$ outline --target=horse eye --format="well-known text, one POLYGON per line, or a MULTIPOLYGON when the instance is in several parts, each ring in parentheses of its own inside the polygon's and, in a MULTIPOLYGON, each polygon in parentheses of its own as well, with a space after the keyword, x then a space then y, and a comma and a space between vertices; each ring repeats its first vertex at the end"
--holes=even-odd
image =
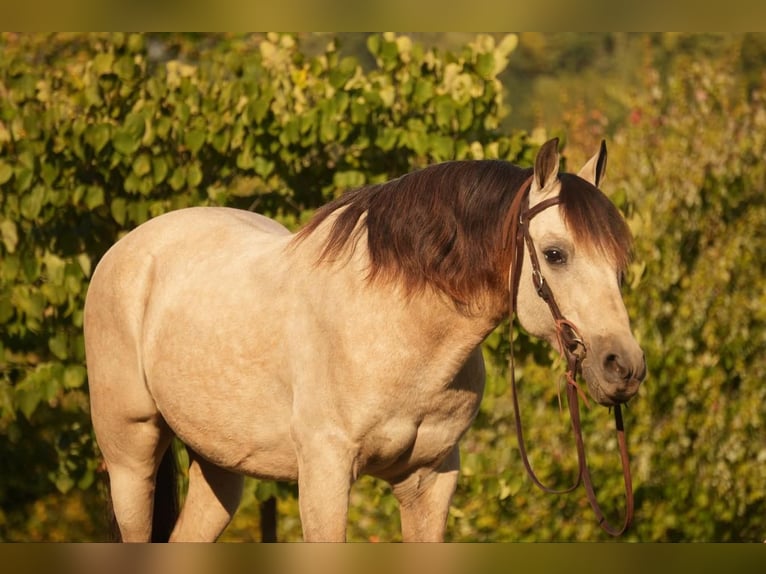
POLYGON ((562 265, 566 263, 567 259, 566 253, 562 250, 557 248, 550 248, 543 251, 546 262, 552 265, 562 265))

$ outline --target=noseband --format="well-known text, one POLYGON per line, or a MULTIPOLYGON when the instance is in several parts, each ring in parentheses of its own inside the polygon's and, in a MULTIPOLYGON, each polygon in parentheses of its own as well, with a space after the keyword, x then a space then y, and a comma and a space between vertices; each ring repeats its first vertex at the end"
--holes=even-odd
POLYGON ((529 192, 533 175, 522 184, 512 210, 511 235, 515 249, 514 257, 509 274, 511 340, 525 245, 529 254, 532 268, 532 279, 536 292, 547 304, 555 323, 559 347, 567 362, 566 381, 567 399, 578 456, 578 470, 573 485, 562 490, 551 489, 540 481, 531 467, 525 446, 514 369, 514 356, 512 343, 509 364, 509 371, 515 415, 516 429, 520 453, 525 467, 532 481, 545 492, 560 494, 571 492, 583 482, 587 496, 601 527, 610 535, 619 536, 627 530, 633 519, 634 501, 628 454, 620 405, 613 406, 626 494, 626 513, 622 527, 618 529, 610 525, 598 504, 586 460, 584 442, 582 436, 578 396, 589 406, 587 397, 578 385, 576 380, 587 352, 586 346, 575 325, 564 317, 547 282, 542 273, 539 261, 529 229, 530 221, 537 215, 550 207, 560 204, 559 197, 549 198, 529 208, 529 192))

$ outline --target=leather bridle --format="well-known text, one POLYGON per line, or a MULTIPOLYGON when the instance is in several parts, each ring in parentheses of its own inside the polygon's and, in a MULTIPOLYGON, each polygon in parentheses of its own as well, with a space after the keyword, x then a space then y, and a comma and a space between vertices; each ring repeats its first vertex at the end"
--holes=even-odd
POLYGON ((516 429, 520 453, 525 467, 532 481, 543 490, 550 493, 561 494, 571 492, 583 483, 587 496, 601 527, 612 536, 619 536, 627 530, 633 519, 634 501, 627 446, 620 405, 613 406, 626 494, 626 511, 623 525, 619 528, 613 527, 607 520, 598 503, 586 460, 584 442, 582 436, 578 396, 589 406, 587 397, 578 385, 576 380, 587 352, 586 346, 575 325, 564 317, 547 282, 542 273, 539 261, 529 229, 530 221, 541 212, 560 203, 559 197, 551 197, 529 208, 529 192, 533 175, 521 185, 512 208, 511 235, 515 251, 509 274, 510 314, 511 340, 513 336, 513 323, 516 306, 525 245, 529 254, 532 268, 532 279, 536 292, 547 304, 555 323, 559 346, 567 361, 566 382, 567 399, 578 457, 578 469, 574 484, 562 490, 556 490, 546 486, 540 481, 531 467, 525 446, 514 369, 514 356, 512 342, 509 363, 509 375, 515 413, 516 429))

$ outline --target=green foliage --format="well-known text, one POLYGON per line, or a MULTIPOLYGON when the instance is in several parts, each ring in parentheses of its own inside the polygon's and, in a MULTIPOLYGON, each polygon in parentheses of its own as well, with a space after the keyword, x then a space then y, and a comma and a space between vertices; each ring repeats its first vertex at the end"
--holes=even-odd
POLYGON ((764 540, 766 510, 766 428, 766 386, 766 295, 763 288, 766 241, 766 206, 763 158, 766 153, 766 103, 763 92, 746 92, 747 84, 731 72, 738 60, 737 51, 715 60, 681 59, 665 79, 650 73, 644 97, 635 102, 634 120, 617 141, 623 152, 614 163, 621 173, 616 184, 634 204, 631 219, 638 254, 629 300, 639 336, 643 339, 651 375, 637 413, 641 424, 633 434, 645 515, 666 517, 638 525, 639 536, 673 540, 764 540))
MULTIPOLYGON (((0 540, 104 540, 103 475, 90 428, 82 338, 82 305, 90 273, 105 250, 126 231, 158 214, 189 205, 227 205, 256 209, 296 228, 313 210, 345 189, 394 177, 428 163, 454 158, 497 157, 528 165, 535 148, 522 133, 501 134, 508 100, 498 79, 507 68, 526 74, 567 70, 561 84, 547 76, 534 93, 558 96, 561 119, 575 168, 608 132, 610 160, 605 190, 626 214, 637 241, 625 291, 629 314, 647 356, 650 377, 625 414, 636 493, 636 522, 626 539, 644 541, 763 540, 766 529, 766 386, 766 299, 764 295, 766 105, 760 68, 762 36, 521 36, 521 50, 515 51, 516 38, 479 37, 453 51, 441 52, 393 34, 369 36, 364 57, 348 54, 336 39, 307 52, 294 36, 79 34, 38 36, 0 35, 0 351, 0 540), (578 90, 603 107, 587 112, 582 102, 564 100, 578 90), (632 61, 621 85, 613 72, 632 61), (615 81, 608 85, 596 81, 606 69, 615 81), (620 66, 602 61, 610 52, 619 55, 620 66)), ((509 341, 504 324, 486 340, 487 389, 477 421, 461 443, 463 471, 449 517, 448 538, 457 541, 558 541, 605 540, 581 490, 561 497, 541 493, 525 476, 517 448, 506 372, 509 341)), ((551 485, 568 486, 576 468, 567 414, 558 407, 558 377, 564 367, 545 345, 515 330, 514 345, 528 447, 535 470, 551 485)), ((589 460, 599 499, 614 522, 623 510, 623 488, 611 416, 596 406, 582 414, 589 460)), ((384 484, 365 477, 353 490, 348 534, 351 540, 400 540, 395 501, 384 484)), ((301 539, 294 486, 247 480, 244 504, 222 539, 257 540, 258 501, 278 496, 280 539, 301 539)))
MULTIPOLYGON (((334 40, 314 57, 302 53, 295 38, 288 35, 202 37, 178 35, 103 34, 29 35, 3 34, 0 38, 0 318, 0 441, 2 451, 0 539, 23 537, 23 518, 31 502, 54 489, 74 495, 77 488, 96 493, 97 452, 90 432, 82 331, 82 308, 90 274, 102 254, 126 231, 161 213, 192 205, 228 205, 256 209, 294 227, 316 208, 348 188, 392 178, 425 164, 453 158, 496 157, 517 161, 530 151, 523 134, 504 136, 496 131, 504 111, 499 75, 515 45, 513 35, 498 43, 481 35, 457 53, 440 53, 393 34, 369 36, 368 45, 374 66, 366 72, 355 57, 342 56, 334 40), (24 480, 24 474, 34 472, 35 480, 24 480)), ((258 498, 267 496, 270 488, 259 485, 258 498)))
MULTIPOLYGON (((766 106, 762 79, 755 90, 753 78, 738 73, 740 53, 736 39, 728 38, 714 56, 699 58, 696 51, 670 60, 654 41, 646 43, 642 88, 623 97, 631 112, 609 142, 610 157, 605 190, 626 213, 636 240, 634 260, 624 292, 635 332, 646 352, 650 377, 625 414, 636 494, 636 520, 625 539, 639 541, 764 541, 766 508, 766 387, 766 300, 763 288, 766 210, 764 171, 766 106)), ((607 540, 595 523, 582 491, 558 497, 541 493, 524 475, 517 452, 503 361, 506 343, 495 333, 485 345, 490 365, 488 388, 478 420, 462 444, 466 478, 459 484, 450 532, 456 540, 607 540)), ((569 485, 574 467, 574 452, 566 415, 557 416, 554 373, 563 369, 523 338, 515 343, 518 353, 537 354, 533 361, 525 356, 518 366, 528 444, 534 468, 553 485, 569 485)), ((610 418, 601 408, 585 413, 586 441, 598 497, 615 523, 624 507, 618 455, 610 418)), ((604 132, 568 135, 597 141, 604 132)))

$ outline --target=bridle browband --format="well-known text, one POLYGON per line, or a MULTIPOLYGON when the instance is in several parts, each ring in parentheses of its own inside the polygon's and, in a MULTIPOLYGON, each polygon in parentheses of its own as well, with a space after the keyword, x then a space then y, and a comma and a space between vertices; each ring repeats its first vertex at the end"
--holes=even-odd
POLYGON ((530 258, 532 269, 532 280, 537 293, 547 304, 555 323, 559 346, 567 361, 566 384, 567 399, 578 457, 578 471, 573 485, 562 490, 556 490, 546 486, 540 481, 531 467, 525 446, 515 377, 513 345, 511 345, 509 364, 509 375, 512 392, 518 443, 523 463, 532 481, 545 492, 559 494, 571 492, 583 483, 587 496, 601 527, 612 536, 619 536, 627 530, 633 519, 634 501, 628 454, 620 404, 614 406, 615 421, 626 493, 626 514, 621 528, 615 528, 607 520, 598 503, 587 464, 581 428, 578 395, 589 405, 587 397, 577 384, 576 380, 587 352, 586 347, 575 325, 564 317, 547 282, 542 273, 539 261, 529 229, 530 221, 541 212, 561 202, 558 196, 544 200, 529 208, 529 192, 533 176, 530 176, 521 186, 512 206, 511 237, 515 250, 509 273, 510 320, 511 340, 513 336, 513 323, 516 306, 525 245, 530 258))

